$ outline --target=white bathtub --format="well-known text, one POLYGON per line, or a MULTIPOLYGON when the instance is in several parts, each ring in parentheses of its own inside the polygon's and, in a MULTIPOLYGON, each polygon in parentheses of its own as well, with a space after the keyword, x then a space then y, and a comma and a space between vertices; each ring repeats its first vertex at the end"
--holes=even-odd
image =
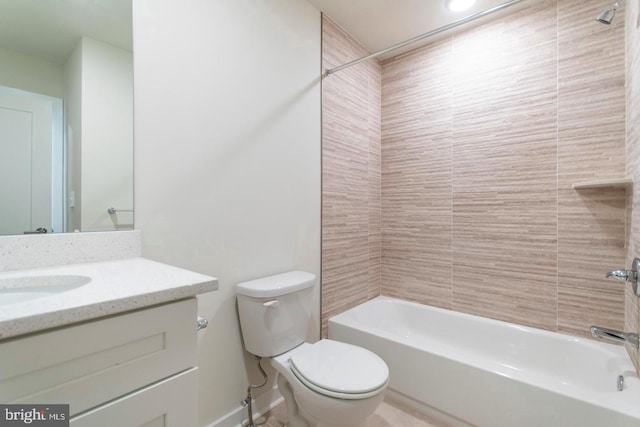
POLYGON ((505 427, 640 427, 640 381, 625 350, 618 346, 522 326, 385 297, 379 297, 329 319, 329 338, 362 346, 380 355, 389 364, 391 393, 417 408, 437 415, 441 421, 458 426, 505 427), (625 377, 624 391, 617 391, 617 378, 620 374, 625 377))

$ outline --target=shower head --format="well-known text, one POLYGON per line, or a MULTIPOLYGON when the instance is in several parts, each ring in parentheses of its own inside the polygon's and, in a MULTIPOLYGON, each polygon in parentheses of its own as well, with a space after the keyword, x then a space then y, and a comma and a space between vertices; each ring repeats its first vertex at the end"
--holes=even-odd
POLYGON ((596 18, 596 21, 608 25, 610 25, 615 17, 617 10, 624 4, 624 0, 618 0, 611 8, 604 11, 596 18))

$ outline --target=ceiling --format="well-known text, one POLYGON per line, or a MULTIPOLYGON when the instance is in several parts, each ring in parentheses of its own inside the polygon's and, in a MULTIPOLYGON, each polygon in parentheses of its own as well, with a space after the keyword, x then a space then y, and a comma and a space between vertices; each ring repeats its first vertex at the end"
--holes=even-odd
POLYGON ((0 0, 0 46, 61 64, 65 63, 82 35, 111 44, 124 49, 132 50, 132 0, 0 0))
MULTIPOLYGON (((457 13, 449 11, 445 6, 445 0, 307 0, 324 13, 351 35, 362 43, 369 52, 376 52, 392 45, 443 26, 463 18, 504 3, 507 0, 478 0, 472 8, 466 11, 457 13)), ((420 45, 416 44, 406 48, 379 56, 384 59, 414 48, 420 45)), ((424 40, 421 44, 428 43, 432 40, 424 40)))
MULTIPOLYGON (((131 51, 132 32, 131 27, 132 0, 0 0, 0 46, 62 64, 66 61, 82 34, 131 51)), ((478 0, 473 9, 460 13, 454 13, 445 8, 445 0, 308 0, 364 45, 372 53, 465 17, 501 4, 507 0, 478 0)), ((403 49, 382 55, 382 60, 431 41, 430 39, 403 49)), ((536 0, 527 0, 523 3, 536 0)))

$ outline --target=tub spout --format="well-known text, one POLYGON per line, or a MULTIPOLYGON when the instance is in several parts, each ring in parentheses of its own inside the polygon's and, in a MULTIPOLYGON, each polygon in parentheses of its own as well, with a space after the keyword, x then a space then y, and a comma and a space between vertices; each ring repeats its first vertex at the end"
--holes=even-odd
POLYGON ((631 333, 614 330, 597 326, 591 326, 591 335, 596 338, 604 338, 613 340, 618 342, 627 343, 637 349, 640 347, 640 338, 639 334, 635 333, 631 333))

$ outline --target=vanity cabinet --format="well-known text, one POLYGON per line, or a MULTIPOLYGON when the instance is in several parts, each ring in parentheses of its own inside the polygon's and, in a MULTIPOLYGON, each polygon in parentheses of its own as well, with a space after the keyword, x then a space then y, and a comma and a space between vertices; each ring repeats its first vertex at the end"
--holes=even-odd
POLYGON ((0 341, 0 403, 70 404, 71 427, 177 426, 195 426, 197 422, 196 350, 197 344, 196 328, 197 306, 195 297, 184 300, 112 316, 47 331, 0 341))

